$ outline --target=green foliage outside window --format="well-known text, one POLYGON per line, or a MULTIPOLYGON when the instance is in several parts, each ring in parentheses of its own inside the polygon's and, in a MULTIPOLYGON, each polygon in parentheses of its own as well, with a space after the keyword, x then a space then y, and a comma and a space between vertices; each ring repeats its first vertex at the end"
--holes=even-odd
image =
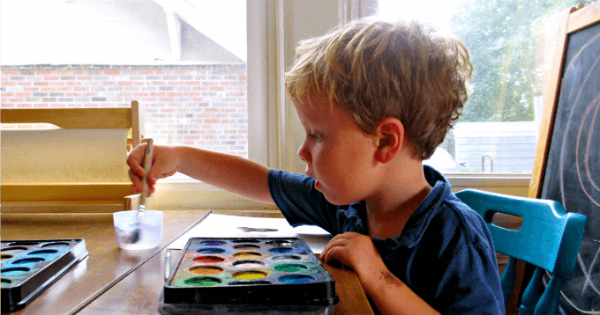
POLYGON ((536 31, 545 18, 565 8, 574 7, 579 1, 587 5, 595 1, 589 0, 475 0, 462 3, 451 20, 452 31, 461 38, 470 49, 472 61, 475 70, 471 84, 473 90, 460 121, 478 122, 532 121, 534 117, 534 97, 542 95, 541 80, 539 65, 540 52, 536 51, 536 31))

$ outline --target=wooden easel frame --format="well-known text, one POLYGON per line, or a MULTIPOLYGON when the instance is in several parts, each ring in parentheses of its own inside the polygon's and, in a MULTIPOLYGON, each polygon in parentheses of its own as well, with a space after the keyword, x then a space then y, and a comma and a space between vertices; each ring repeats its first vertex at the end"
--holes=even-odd
POLYGON ((542 189, 542 184, 547 164, 547 158, 559 100, 562 83, 562 74, 567 50, 567 46, 569 35, 587 27, 600 23, 600 1, 598 1, 584 8, 582 4, 570 9, 562 12, 559 32, 551 72, 552 75, 548 90, 544 94, 544 100, 545 106, 542 118, 539 137, 531 180, 529 188, 528 197, 533 198, 540 198, 542 189))
MULTIPOLYGON (((2 211, 6 213, 11 212, 112 212, 127 209, 135 205, 136 197, 132 183, 65 183, 57 184, 37 183, 33 184, 1 183, 2 211)), ((129 129, 129 135, 127 140, 128 148, 122 148, 125 150, 138 145, 144 137, 143 132, 143 121, 140 114, 139 103, 133 100, 130 108, 46 108, 4 109, 0 110, 2 124, 35 123, 49 123, 64 129, 129 129)))
POLYGON ((1 123, 6 124, 33 123, 48 123, 64 129, 129 129, 129 133, 128 144, 134 147, 140 143, 143 137, 143 127, 138 102, 133 100, 130 108, 25 108, 3 109, 0 111, 1 115, 1 123))

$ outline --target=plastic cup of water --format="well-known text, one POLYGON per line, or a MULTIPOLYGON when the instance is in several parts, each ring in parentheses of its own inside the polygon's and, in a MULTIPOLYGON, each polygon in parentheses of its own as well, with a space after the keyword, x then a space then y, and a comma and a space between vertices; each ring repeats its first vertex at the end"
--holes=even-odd
POLYGON ((120 248, 127 250, 143 250, 153 248, 158 246, 162 238, 163 216, 163 212, 154 210, 146 210, 140 218, 140 232, 139 239, 134 243, 129 243, 131 240, 130 235, 136 227, 137 214, 138 210, 132 210, 128 211, 122 211, 113 213, 113 219, 114 223, 116 240, 120 248))

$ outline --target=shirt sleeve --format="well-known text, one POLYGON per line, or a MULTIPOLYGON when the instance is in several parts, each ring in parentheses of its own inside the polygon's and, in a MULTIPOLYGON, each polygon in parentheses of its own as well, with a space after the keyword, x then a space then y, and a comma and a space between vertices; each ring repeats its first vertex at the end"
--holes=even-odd
POLYGON ((305 175, 294 174, 272 169, 269 173, 268 183, 271 195, 273 200, 291 226, 297 226, 306 224, 319 226, 325 230, 335 235, 339 233, 336 220, 337 207, 327 202, 323 194, 316 190, 314 187, 315 180, 305 175))

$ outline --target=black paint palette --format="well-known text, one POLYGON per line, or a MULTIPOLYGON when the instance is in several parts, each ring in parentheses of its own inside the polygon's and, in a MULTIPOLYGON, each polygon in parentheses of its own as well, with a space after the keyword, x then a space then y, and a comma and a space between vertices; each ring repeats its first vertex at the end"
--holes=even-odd
POLYGON ((89 255, 86 248, 84 239, 62 239, 58 240, 1 241, 1 296, 2 300, 1 307, 2 312, 12 312, 24 307, 65 273, 75 264, 89 255))
POLYGON ((338 300, 335 290, 335 281, 301 238, 191 238, 186 245, 173 273, 167 280, 164 287, 164 304, 215 304, 276 305, 331 306, 336 304, 338 300))

